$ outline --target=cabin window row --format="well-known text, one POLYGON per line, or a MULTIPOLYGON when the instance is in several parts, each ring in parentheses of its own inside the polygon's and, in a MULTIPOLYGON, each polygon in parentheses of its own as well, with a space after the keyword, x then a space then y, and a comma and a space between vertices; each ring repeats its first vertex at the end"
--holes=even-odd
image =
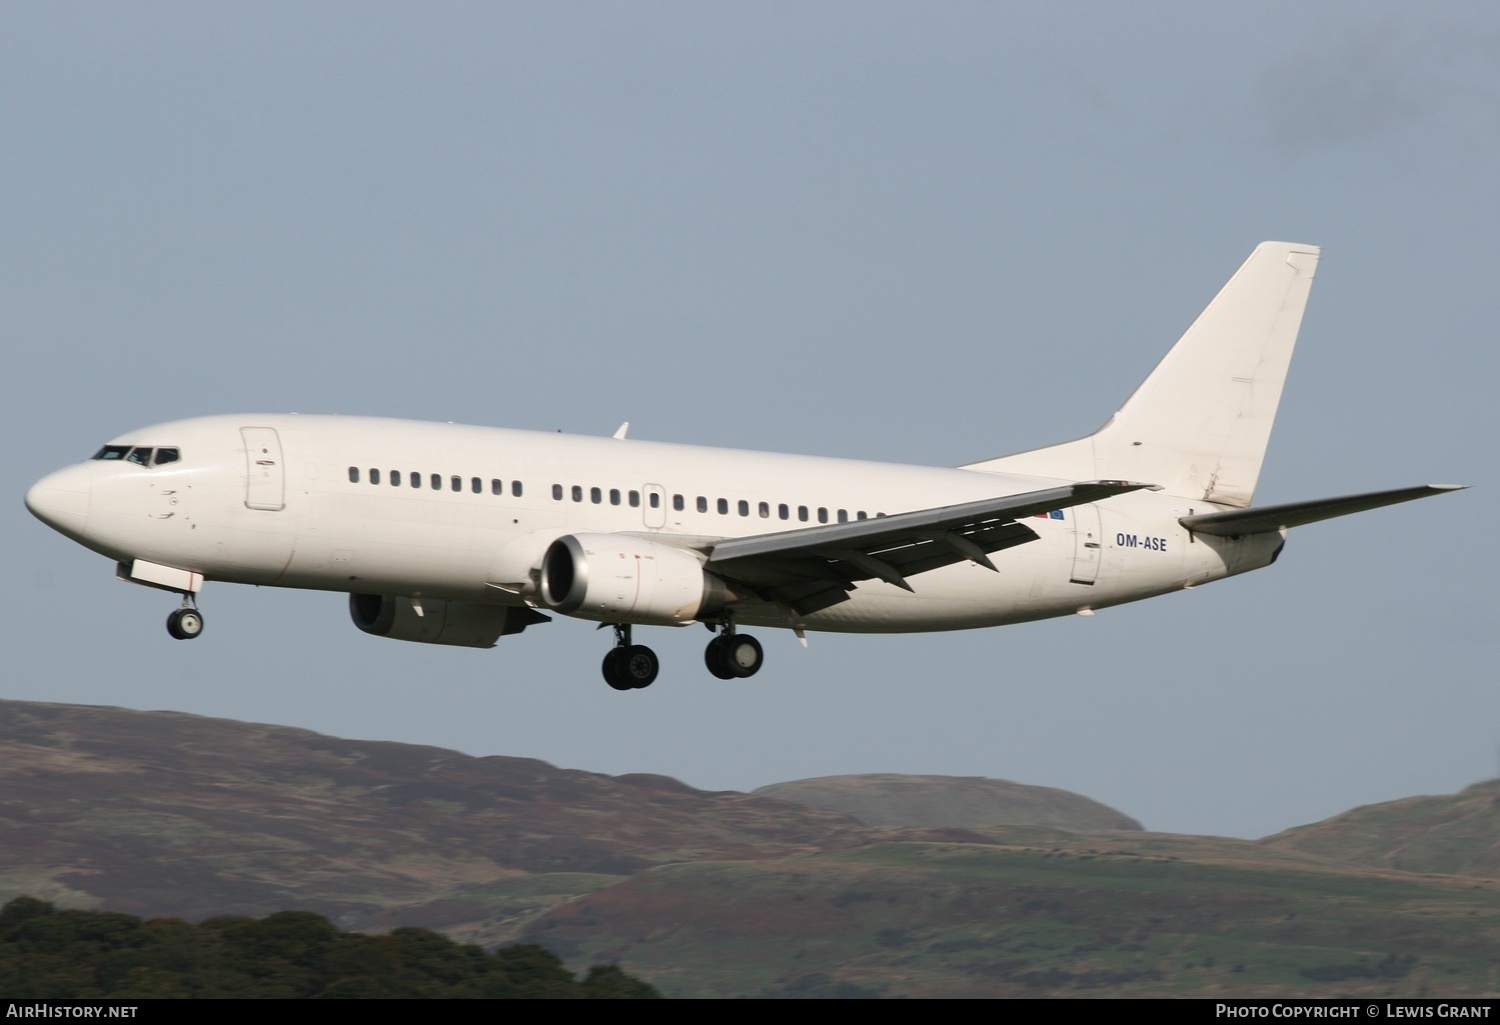
MULTIPOLYGON (((478 476, 466 478, 459 475, 446 476, 435 473, 425 475, 414 470, 405 475, 405 482, 411 489, 422 489, 425 483, 431 490, 461 492, 468 490, 475 494, 485 493, 485 481, 478 476)), ((347 469, 350 483, 360 483, 363 478, 373 485, 380 485, 384 479, 391 487, 403 487, 403 471, 393 470, 383 473, 380 468, 370 468, 362 473, 361 468, 352 465, 347 469)), ((505 495, 505 481, 493 477, 488 484, 488 491, 495 496, 505 495)), ((510 494, 515 497, 522 497, 524 491, 522 481, 512 480, 509 486, 510 494)))
MULTIPOLYGON (((571 500, 577 503, 605 504, 606 499, 610 505, 619 506, 623 502, 633 508, 641 506, 642 494, 637 490, 604 489, 597 487, 585 488, 579 484, 566 487, 561 484, 552 484, 552 498, 557 501, 571 500)), ((804 505, 798 505, 794 511, 798 522, 809 522, 816 516, 817 523, 828 523, 835 518, 838 523, 850 522, 850 512, 845 509, 838 509, 831 514, 827 507, 817 507, 815 511, 804 505)), ((768 519, 773 518, 773 506, 768 502, 762 501, 755 503, 742 499, 735 502, 733 507, 740 517, 751 517, 753 511, 759 518, 768 519)), ((793 518, 793 508, 785 503, 774 506, 774 516, 786 522, 793 518)), ((728 515, 732 512, 730 499, 719 497, 714 500, 713 505, 719 515, 728 515)), ((686 497, 680 493, 672 495, 671 505, 674 511, 683 512, 686 508, 686 497)), ((696 496, 695 507, 697 512, 705 514, 711 509, 708 496, 696 496)), ((644 496, 650 508, 660 508, 663 496, 657 492, 649 492, 644 496)), ((854 520, 864 520, 870 517, 866 511, 858 510, 853 515, 854 520)), ((883 517, 884 513, 875 513, 876 517, 883 517)))
MULTIPOLYGON (((551 488, 553 500, 596 504, 640 508, 643 501, 651 509, 660 509, 664 496, 656 491, 621 490, 554 483, 551 488)), ((411 489, 422 489, 426 483, 434 491, 485 493, 484 478, 436 474, 425 475, 412 470, 404 478, 411 489)), ((733 502, 726 498, 719 497, 713 500, 712 507, 719 515, 730 515, 732 508, 741 517, 773 518, 773 505, 765 500, 755 503, 742 499, 733 502)), ((795 509, 795 520, 804 523, 850 522, 851 515, 848 510, 798 505, 795 509)), ((381 485, 383 480, 393 487, 403 487, 403 472, 395 470, 386 472, 373 467, 363 471, 357 466, 349 466, 349 482, 381 485)), ((774 517, 783 521, 793 520, 794 510, 787 502, 774 505, 774 517)), ((489 493, 498 496, 505 494, 505 481, 493 477, 489 482, 489 493)), ((686 511, 686 496, 678 493, 671 496, 672 510, 679 512, 686 511)), ((710 510, 710 498, 700 495, 695 498, 696 512, 706 515, 710 510)), ((510 494, 515 497, 523 497, 522 481, 514 480, 510 482, 510 494)), ((861 521, 870 518, 865 510, 853 512, 853 520, 861 521)), ((886 514, 876 512, 877 518, 886 514)))

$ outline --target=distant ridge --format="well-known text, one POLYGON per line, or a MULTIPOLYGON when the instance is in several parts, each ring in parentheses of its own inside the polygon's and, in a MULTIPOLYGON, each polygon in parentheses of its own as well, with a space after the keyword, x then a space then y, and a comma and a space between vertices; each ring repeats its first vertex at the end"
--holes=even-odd
POLYGON ((1356 808, 1326 820, 1290 829, 1259 841, 1264 846, 1313 854, 1346 864, 1413 872, 1500 878, 1500 779, 1475 784, 1457 794, 1413 797, 1356 808))
POLYGON ((862 774, 819 777, 769 785, 753 791, 754 795, 842 813, 866 825, 878 827, 979 828, 1016 825, 1039 825, 1079 832, 1143 829, 1139 822, 1101 803, 1068 791, 989 778, 930 775, 862 774))

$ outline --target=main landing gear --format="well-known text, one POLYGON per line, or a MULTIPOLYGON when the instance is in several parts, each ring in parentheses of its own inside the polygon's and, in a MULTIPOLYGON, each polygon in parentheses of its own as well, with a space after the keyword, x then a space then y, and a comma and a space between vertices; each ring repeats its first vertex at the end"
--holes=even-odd
MULTIPOLYGON (((602 667, 603 676, 611 688, 622 691, 645 688, 655 681, 660 669, 660 662, 654 651, 646 646, 632 644, 630 624, 612 624, 617 643, 605 656, 602 667)), ((760 670, 764 660, 762 646, 753 636, 736 633, 732 620, 725 620, 719 634, 706 646, 705 663, 710 673, 721 680, 751 677, 760 670)), ((712 630, 713 624, 705 624, 712 630)))
POLYGON ((166 625, 168 633, 175 639, 188 640, 197 638, 204 630, 204 619, 200 611, 196 608, 194 595, 184 595, 182 606, 171 613, 167 619, 166 625))
POLYGON ((720 679, 748 678, 758 672, 763 663, 763 648, 753 636, 735 633, 732 622, 727 622, 720 634, 710 641, 705 650, 705 663, 710 673, 720 679))
POLYGON ((603 661, 602 669, 605 680, 612 688, 622 691, 645 688, 655 681, 660 669, 659 659, 651 648, 631 643, 631 627, 627 624, 613 624, 616 637, 616 645, 606 655, 603 661))

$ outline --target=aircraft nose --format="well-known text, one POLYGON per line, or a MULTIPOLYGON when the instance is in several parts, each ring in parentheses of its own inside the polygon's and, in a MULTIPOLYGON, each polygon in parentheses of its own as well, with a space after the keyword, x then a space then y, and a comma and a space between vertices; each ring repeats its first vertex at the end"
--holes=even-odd
POLYGON ((89 466, 75 465, 55 472, 36 482, 28 491, 25 498, 26 506, 37 518, 62 533, 76 539, 84 533, 89 512, 91 489, 89 466))

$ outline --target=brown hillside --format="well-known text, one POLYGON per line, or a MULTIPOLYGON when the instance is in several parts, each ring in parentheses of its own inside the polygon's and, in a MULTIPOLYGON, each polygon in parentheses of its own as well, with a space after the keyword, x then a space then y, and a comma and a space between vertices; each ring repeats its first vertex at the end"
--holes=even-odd
POLYGON ((706 859, 756 859, 864 843, 870 831, 841 816, 732 792, 710 793, 655 775, 608 777, 522 758, 469 756, 438 748, 331 738, 303 730, 158 712, 0 700, 0 898, 24 893, 74 906, 97 906, 144 915, 264 914, 293 907, 318 911, 350 929, 414 923, 461 932, 483 919, 495 924, 656 865, 706 859))

